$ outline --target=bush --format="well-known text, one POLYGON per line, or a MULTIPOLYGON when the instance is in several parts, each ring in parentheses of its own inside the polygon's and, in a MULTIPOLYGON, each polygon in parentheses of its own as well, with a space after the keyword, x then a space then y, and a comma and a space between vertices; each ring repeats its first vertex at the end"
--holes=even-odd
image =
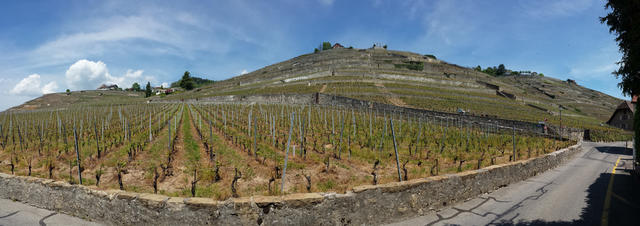
POLYGON ((424 64, 423 62, 415 61, 409 61, 402 64, 394 64, 395 68, 399 69, 401 68, 405 68, 411 70, 422 71, 424 68, 424 64))
POLYGON ((604 128, 602 129, 591 129, 590 131, 590 135, 591 141, 600 142, 626 141, 628 141, 632 140, 632 137, 633 133, 629 131, 625 131, 620 129, 614 128, 604 128))
POLYGON ((140 85, 136 82, 134 82, 131 88, 132 90, 137 92, 138 91, 142 90, 141 89, 140 85))
POLYGON ((332 48, 331 43, 329 42, 323 42, 322 45, 322 50, 328 50, 332 48))

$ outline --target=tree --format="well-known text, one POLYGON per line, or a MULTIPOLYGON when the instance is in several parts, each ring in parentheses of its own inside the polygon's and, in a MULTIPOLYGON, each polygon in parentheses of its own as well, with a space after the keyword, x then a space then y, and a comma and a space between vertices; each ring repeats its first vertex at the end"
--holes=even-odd
POLYGON ((332 47, 330 42, 323 42, 322 45, 322 50, 328 50, 332 48, 330 47, 332 47))
POLYGON ((187 90, 191 90, 193 89, 195 85, 191 77, 190 78, 190 73, 189 71, 185 71, 181 80, 180 81, 180 87, 185 89, 187 90))
POLYGON ((145 97, 150 97, 152 94, 152 89, 150 83, 151 82, 148 82, 145 88, 145 97))
POLYGON ((474 70, 477 71, 481 72, 482 70, 481 66, 479 65, 475 67, 474 70))
MULTIPOLYGON (((640 94, 640 13, 640 1, 634 0, 609 0, 604 8, 613 10, 604 17, 600 18, 601 23, 606 23, 610 28, 609 32, 617 35, 616 39, 619 49, 622 54, 622 59, 618 62, 619 68, 612 73, 618 78, 621 78, 621 82, 617 85, 621 88, 624 95, 634 96, 640 94)), ((636 150, 640 149, 640 113, 640 104, 635 104, 636 108, 633 121, 634 125, 634 133, 635 141, 634 146, 636 150)), ((636 155, 634 167, 640 160, 640 156, 636 155)))
POLYGON ((623 94, 628 95, 636 95, 640 94, 640 16, 640 2, 628 0, 609 0, 604 9, 612 8, 612 12, 600 18, 601 23, 606 23, 610 28, 609 32, 617 34, 616 40, 623 58, 618 63, 619 69, 613 72, 614 76, 623 80, 617 85, 622 89, 623 94))
POLYGON ((498 76, 504 75, 506 73, 506 69, 504 65, 505 64, 500 64, 498 67, 498 68, 495 73, 498 76))
POLYGON ((69 94, 71 93, 70 89, 66 89, 66 93, 69 94))
POLYGON ((133 84, 131 88, 133 91, 140 91, 141 89, 140 85, 136 82, 134 83, 133 84))
POLYGON ((496 70, 497 70, 495 66, 493 67, 488 67, 484 70, 483 71, 484 73, 494 76, 496 76, 496 70))

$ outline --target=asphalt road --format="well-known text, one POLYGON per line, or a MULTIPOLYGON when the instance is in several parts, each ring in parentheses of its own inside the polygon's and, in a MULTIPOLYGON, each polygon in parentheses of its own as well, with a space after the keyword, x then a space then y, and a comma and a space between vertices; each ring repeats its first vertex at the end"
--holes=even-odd
POLYGON ((558 167, 524 181, 501 188, 493 192, 443 209, 420 217, 396 223, 393 225, 640 225, 640 181, 631 175, 632 167, 632 150, 624 148, 626 142, 606 143, 591 143, 585 142, 583 151, 570 161, 558 167), (636 194, 631 193, 635 190, 636 194))
POLYGON ((74 217, 68 215, 34 207, 29 205, 4 199, 0 199, 0 226, 9 225, 66 225, 99 225, 99 224, 74 217))

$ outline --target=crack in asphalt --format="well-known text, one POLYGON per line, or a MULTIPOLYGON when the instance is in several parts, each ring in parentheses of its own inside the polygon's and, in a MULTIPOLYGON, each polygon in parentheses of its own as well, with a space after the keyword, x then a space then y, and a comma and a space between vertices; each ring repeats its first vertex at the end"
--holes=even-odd
MULTIPOLYGON (((479 198, 484 200, 478 204, 467 210, 454 207, 450 208, 457 212, 449 217, 444 217, 436 212, 438 219, 425 225, 428 226, 433 225, 440 222, 452 219, 463 213, 469 213, 478 216, 485 217, 489 215, 493 215, 497 216, 487 225, 497 224, 499 222, 495 222, 522 207, 524 202, 532 200, 537 200, 549 191, 547 188, 550 185, 554 182, 549 182, 534 191, 540 194, 531 195, 516 203, 503 212, 501 213, 497 213, 489 211, 484 213, 478 213, 473 211, 489 202, 487 201, 493 200, 496 202, 501 202, 506 203, 510 201, 503 201, 490 196, 486 198, 480 196, 479 198)), ((520 213, 516 213, 511 219, 504 219, 500 223, 510 222, 513 223, 513 220, 520 216, 520 213)), ((529 182, 540 183, 539 181, 531 181, 529 182)))
POLYGON ((42 226, 46 226, 46 223, 44 223, 44 220, 57 214, 58 213, 54 212, 44 217, 39 221, 39 225, 42 226))
MULTIPOLYGON (((432 225, 438 223, 438 222, 448 220, 456 217, 460 214, 465 213, 471 213, 477 215, 481 215, 474 212, 472 211, 479 207, 491 200, 493 200, 496 202, 503 202, 505 203, 510 201, 506 201, 498 200, 494 197, 488 196, 490 197, 485 198, 483 197, 479 197, 479 198, 484 200, 475 206, 467 210, 462 209, 454 207, 452 207, 452 209, 457 211, 457 213, 456 213, 451 216, 446 218, 441 215, 437 213, 436 214, 437 218, 439 219, 435 221, 428 224, 426 225, 432 225)), ((487 214, 492 214, 488 212, 487 214)))
POLYGON ((16 211, 14 212, 4 216, 0 216, 0 219, 9 217, 14 215, 20 212, 21 211, 16 211))
MULTIPOLYGON (((496 217, 495 219, 488 223, 488 225, 494 224, 498 223, 496 221, 516 210, 523 206, 522 204, 527 201, 532 200, 537 200, 549 191, 546 187, 554 183, 550 182, 535 190, 537 191, 535 192, 541 192, 538 194, 529 196, 517 203, 512 206, 501 214, 496 217)), ((506 222, 512 223, 515 218, 521 214, 517 213, 516 216, 515 216, 507 221, 506 222)), ((504 221, 500 223, 504 223, 506 221, 504 221)))

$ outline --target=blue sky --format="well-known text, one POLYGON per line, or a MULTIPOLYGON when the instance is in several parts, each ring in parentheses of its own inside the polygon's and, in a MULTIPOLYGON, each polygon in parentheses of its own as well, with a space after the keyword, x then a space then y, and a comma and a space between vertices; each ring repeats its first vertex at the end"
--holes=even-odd
POLYGON ((475 1, 451 0, 416 1, 355 0, 207 1, 6 1, 0 9, 0 111, 47 93, 96 88, 101 83, 109 82, 129 87, 133 82, 145 83, 150 80, 154 86, 177 80, 186 69, 193 75, 218 80, 225 79, 303 54, 310 52, 323 41, 337 42, 357 48, 369 48, 374 42, 385 43, 392 49, 435 55, 440 59, 463 66, 492 66, 502 63, 511 69, 537 71, 559 79, 570 78, 587 87, 618 97, 623 97, 617 86, 619 80, 610 74, 620 57, 617 46, 606 25, 600 24, 598 18, 606 14, 603 0, 502 1, 491 0, 475 1))

